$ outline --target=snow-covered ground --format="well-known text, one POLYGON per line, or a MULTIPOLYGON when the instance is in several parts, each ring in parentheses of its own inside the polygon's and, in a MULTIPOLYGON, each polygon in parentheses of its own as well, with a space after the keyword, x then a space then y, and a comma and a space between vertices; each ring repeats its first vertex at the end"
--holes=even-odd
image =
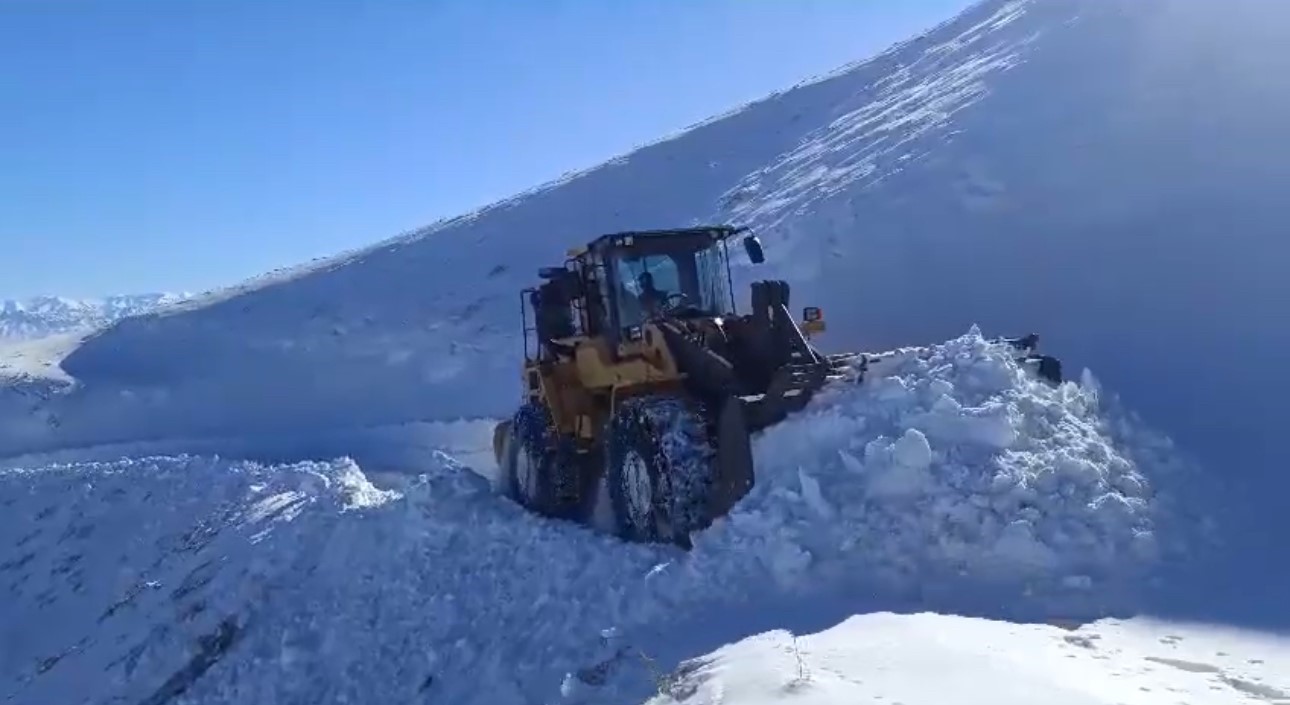
POLYGON ((1108 620, 1072 629, 1042 625, 1020 625, 933 614, 901 615, 882 613, 855 617, 820 633, 799 635, 784 631, 767 632, 694 660, 659 680, 659 694, 646 705, 786 705, 834 705, 844 703, 901 703, 905 705, 1033 705, 1110 705, 1118 703, 1220 705, 1290 702, 1290 639, 1231 629, 1139 619, 1126 621, 1108 620))
POLYGON ((687 551, 627 544, 587 529, 540 519, 499 498, 485 477, 438 451, 420 460, 420 474, 382 477, 382 490, 351 460, 271 466, 198 457, 150 457, 0 470, 0 533, 15 540, 0 549, 0 589, 7 590, 0 659, 0 690, 22 702, 164 702, 182 692, 186 702, 400 702, 418 698, 464 705, 641 701, 653 688, 655 672, 765 628, 801 629, 812 620, 834 623, 869 607, 953 610, 996 617, 1089 619, 1132 609, 1159 561, 1204 549, 1205 537, 1174 517, 1168 499, 1181 484, 1146 445, 1123 440, 1092 385, 1049 386, 1024 374, 1007 351, 971 333, 942 346, 908 352, 906 360, 865 383, 843 382, 815 401, 803 416, 758 439, 755 451, 761 474, 752 494, 687 551))
POLYGON ((72 381, 61 369, 60 364, 63 358, 80 344, 88 333, 83 330, 50 334, 28 339, 0 340, 0 383, 16 386, 23 383, 31 384, 41 382, 66 385, 72 381))
POLYGON ((774 633, 720 653, 721 646, 769 631, 841 630, 805 640, 814 679, 782 693, 784 701, 878 695, 908 704, 943 695, 916 656, 996 675, 974 686, 1004 703, 1020 682, 1059 702, 1285 701, 1284 643, 1265 636, 1226 646, 1226 632, 1169 630, 1205 653, 1148 645, 1155 622, 1101 622, 1057 644, 1054 631, 999 623, 1134 616, 1230 620, 1272 629, 1290 624, 1282 431, 1290 389, 1285 318, 1289 168, 1287 148, 1290 7, 1262 0, 988 0, 957 18, 868 62, 753 104, 597 168, 423 231, 89 331, 4 345, 0 365, 0 690, 11 702, 257 702, 642 703, 667 679, 681 703, 715 702, 722 691, 769 698, 774 633), (715 221, 754 225, 771 249, 768 267, 737 263, 737 279, 791 278, 795 305, 822 304, 831 328, 819 341, 828 350, 930 345, 877 380, 829 389, 807 412, 755 439, 758 486, 688 552, 636 545, 523 513, 488 485, 491 419, 509 414, 519 395, 519 290, 578 239, 613 230, 715 221), (1038 332, 1074 380, 1054 389, 1025 378, 1008 356, 968 329, 977 322, 989 336, 1038 332), (877 616, 841 624, 855 613, 933 611, 987 620, 877 616), (996 641, 946 651, 949 635, 996 641), (1002 677, 1007 652, 1036 656, 1002 677))

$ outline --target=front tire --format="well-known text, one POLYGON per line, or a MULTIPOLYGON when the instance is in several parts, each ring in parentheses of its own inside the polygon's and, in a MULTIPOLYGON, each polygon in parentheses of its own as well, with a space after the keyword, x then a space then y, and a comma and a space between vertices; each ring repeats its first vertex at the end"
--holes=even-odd
POLYGON ((501 481, 505 495, 535 514, 556 518, 569 518, 574 509, 566 499, 569 495, 567 484, 575 481, 574 457, 569 442, 561 437, 555 428, 548 409, 542 404, 530 402, 520 408, 513 417, 502 456, 501 481))
POLYGON ((691 533, 707 527, 712 520, 708 515, 708 499, 712 490, 716 454, 711 444, 703 417, 679 399, 667 397, 643 397, 625 400, 615 411, 606 437, 605 476, 619 534, 628 540, 648 542, 670 542, 689 549, 691 533))

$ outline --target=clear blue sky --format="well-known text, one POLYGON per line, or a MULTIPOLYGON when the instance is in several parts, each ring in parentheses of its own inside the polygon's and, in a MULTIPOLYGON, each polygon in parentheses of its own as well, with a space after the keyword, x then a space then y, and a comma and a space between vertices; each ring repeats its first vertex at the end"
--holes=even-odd
POLYGON ((46 293, 77 296, 168 290, 200 290, 388 237, 480 206, 576 169, 588 167, 661 135, 880 50, 958 12, 969 0, 388 0, 6 0, 0 11, 0 299, 46 293))

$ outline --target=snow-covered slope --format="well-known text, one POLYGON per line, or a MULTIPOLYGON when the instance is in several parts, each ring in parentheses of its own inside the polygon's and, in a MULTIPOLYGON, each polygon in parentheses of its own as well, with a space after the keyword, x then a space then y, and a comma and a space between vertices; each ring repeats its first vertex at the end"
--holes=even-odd
POLYGON ((1280 664, 1290 663, 1290 639, 1243 631, 1141 619, 1126 621, 1109 620, 1073 629, 1040 625, 1016 625, 932 614, 907 615, 875 614, 853 618, 819 633, 798 636, 785 631, 767 632, 694 660, 659 681, 659 693, 645 705, 787 705, 832 705, 840 703, 878 703, 980 705, 1109 705, 1117 703, 1215 705, 1290 701, 1290 672, 1280 664))
MULTIPOLYGON (((442 453, 424 457, 420 474, 383 491, 348 460, 274 466, 175 456, 0 470, 0 549, 0 692, 16 703, 186 702, 444 702, 456 705, 641 702, 673 665, 765 629, 813 630, 867 608, 955 610, 994 617, 1082 619, 1134 608, 1159 560, 1186 554, 1200 538, 1168 499, 1185 487, 1155 448, 1100 405, 1094 386, 1051 387, 1024 376, 1008 352, 971 335, 919 352, 864 385, 842 383, 814 402, 806 414, 755 444, 761 480, 744 503, 688 551, 628 544, 562 523, 541 520, 498 498, 485 480, 442 453)), ((894 664, 892 677, 914 678, 921 662, 894 664)), ((906 637, 926 641, 925 621, 913 621, 906 637)), ((1003 634, 1007 627, 986 626, 973 634, 1003 634)), ((896 639, 899 626, 876 637, 896 639)), ((1005 693, 1007 683, 981 684, 1005 693)), ((693 691, 709 698, 713 684, 693 691)))
POLYGON ((834 324, 823 344, 836 349, 939 341, 979 323, 992 335, 1033 330, 1076 369, 1086 365, 1191 450, 1251 473, 1270 473, 1277 463, 1278 406, 1290 384, 1280 353, 1290 339, 1278 302, 1286 298, 1284 224, 1290 213, 1279 186, 1290 177, 1283 127, 1290 119, 1283 75, 1290 60, 1279 48, 1290 9, 1258 0, 1219 4, 1172 0, 991 0, 930 33, 831 77, 781 93, 589 171, 464 217, 315 266, 211 296, 167 313, 129 319, 85 341, 61 362, 78 387, 43 404, 31 424, 26 394, 0 399, 0 454, 156 436, 226 436, 507 414, 516 398, 520 288, 533 283, 537 265, 560 262, 568 245, 607 230, 729 220, 759 227, 770 246, 773 266, 739 275, 792 278, 798 301, 822 304, 834 324), (1237 355, 1241 365, 1205 363, 1237 355))
POLYGON ((950 23, 873 60, 742 109, 563 182, 409 236, 110 326, 0 349, 15 381, 0 391, 0 537, 0 626, 0 690, 11 702, 254 702, 643 703, 663 685, 681 703, 779 696, 767 645, 776 630, 815 633, 862 612, 955 612, 995 622, 875 616, 798 644, 808 678, 781 694, 790 702, 866 696, 944 702, 927 662, 994 675, 971 683, 987 702, 1008 701, 1023 684, 1053 702, 1285 701, 1285 643, 1168 626, 1165 643, 1150 622, 1104 622, 1069 634, 996 622, 1128 616, 1141 611, 1284 626, 1290 620, 1280 436, 1287 385, 1284 301, 1286 146, 1289 7, 1257 0, 988 0, 950 23), (692 552, 635 545, 522 513, 459 460, 487 476, 489 417, 508 413, 517 396, 519 292, 541 262, 559 262, 570 242, 608 230, 716 220, 747 223, 761 230, 773 260, 759 273, 741 262, 738 278, 788 276, 799 303, 821 303, 831 319, 826 348, 936 343, 865 384, 832 387, 803 414, 755 439, 758 485, 727 518, 696 538, 692 552), (1037 330, 1078 380, 1055 388, 1034 382, 969 326, 979 321, 989 336, 1037 330))
POLYGON ((45 296, 19 300, 0 300, 0 341, 26 340, 105 326, 126 317, 144 314, 191 298, 190 294, 159 293, 153 294, 111 296, 100 299, 73 299, 62 297, 45 296))
MULTIPOLYGON (((1280 185, 1290 182, 1284 125, 1290 124, 1289 57, 1279 45, 1290 30, 1290 7, 1262 0, 1199 3, 1182 0, 988 0, 928 34, 824 79, 785 91, 589 171, 426 230, 111 326, 70 345, 6 348, 4 365, 24 371, 20 383, 0 388, 0 457, 116 443, 165 442, 170 450, 234 448, 240 455, 288 461, 370 450, 340 442, 368 437, 427 422, 506 415, 518 399, 519 288, 532 284, 537 265, 562 261, 567 245, 607 230, 729 220, 760 229, 773 261, 758 270, 740 263, 738 279, 784 276, 793 280, 796 302, 822 304, 831 322, 825 348, 876 348, 942 341, 979 322, 989 336, 1033 331, 1077 373, 1084 366, 1219 477, 1246 493, 1226 524, 1234 570, 1274 550, 1288 526, 1275 503, 1285 487, 1280 445, 1290 371, 1281 361, 1290 337, 1280 302, 1290 299, 1283 263, 1290 260, 1284 229, 1290 210, 1280 185)), ((1268 575, 1221 605, 1253 614, 1277 603, 1290 582, 1290 568, 1268 565, 1268 575)), ((1231 590, 1215 568, 1208 588, 1231 590)))

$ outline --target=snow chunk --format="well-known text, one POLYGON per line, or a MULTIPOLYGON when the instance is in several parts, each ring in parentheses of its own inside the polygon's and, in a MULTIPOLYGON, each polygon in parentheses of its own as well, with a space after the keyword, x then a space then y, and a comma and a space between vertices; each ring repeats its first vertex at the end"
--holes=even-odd
POLYGON ((892 447, 893 459, 896 463, 911 470, 925 470, 931 465, 932 459, 931 449, 926 436, 916 429, 909 429, 892 447))

